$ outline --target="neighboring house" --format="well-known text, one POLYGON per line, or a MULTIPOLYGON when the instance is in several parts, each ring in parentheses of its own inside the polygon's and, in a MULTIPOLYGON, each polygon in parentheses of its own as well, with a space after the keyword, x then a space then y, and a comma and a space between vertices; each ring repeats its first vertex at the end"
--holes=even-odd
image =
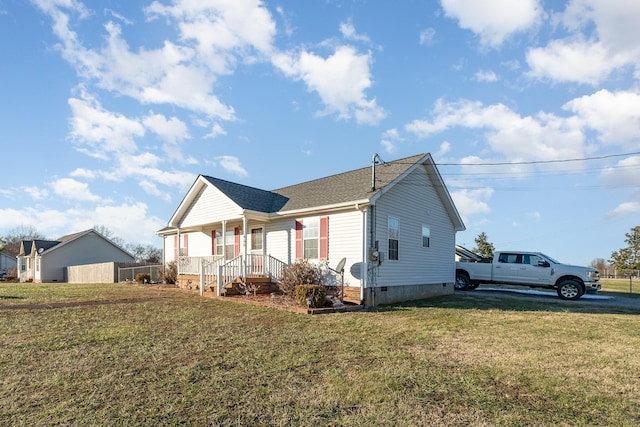
POLYGON ((0 277, 6 274, 11 274, 12 270, 17 267, 17 263, 16 258, 10 256, 0 251, 0 277))
POLYGON ((18 267, 18 277, 21 282, 29 281, 40 282, 66 282, 67 267, 72 266, 108 262, 135 262, 135 257, 112 241, 93 229, 64 236, 56 240, 25 240, 21 242, 20 252, 17 257, 18 267))
POLYGON ((345 299, 370 306, 452 293, 455 276, 455 232, 464 230, 464 225, 430 154, 421 154, 391 162, 378 162, 380 156, 374 155, 371 166, 271 191, 267 191, 202 175, 198 176, 164 229, 157 231, 163 239, 164 262, 177 260, 180 284, 221 293, 232 281, 258 275, 265 275, 275 281, 283 266, 300 259, 306 259, 335 269, 344 257, 346 268, 344 272, 345 299))

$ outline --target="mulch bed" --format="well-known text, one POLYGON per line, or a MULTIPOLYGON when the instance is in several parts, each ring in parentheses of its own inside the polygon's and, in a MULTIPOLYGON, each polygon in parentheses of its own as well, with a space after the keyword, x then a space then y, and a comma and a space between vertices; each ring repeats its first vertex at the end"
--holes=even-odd
POLYGON ((232 295, 219 297, 205 293, 204 296, 212 297, 235 302, 257 306, 271 307, 277 309, 298 313, 314 315, 315 314, 323 314, 347 312, 359 311, 364 310, 364 306, 346 302, 342 305, 313 308, 302 307, 296 300, 281 294, 270 294, 232 295))

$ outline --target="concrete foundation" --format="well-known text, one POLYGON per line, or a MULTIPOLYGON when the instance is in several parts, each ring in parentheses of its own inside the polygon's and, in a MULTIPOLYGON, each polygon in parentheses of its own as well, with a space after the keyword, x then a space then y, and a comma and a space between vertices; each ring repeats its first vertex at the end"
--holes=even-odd
POLYGON ((451 283, 443 283, 399 286, 382 286, 371 288, 367 288, 364 295, 365 299, 364 304, 369 307, 380 305, 397 303, 407 301, 423 299, 445 295, 450 295, 454 293, 454 285, 452 281, 451 283))

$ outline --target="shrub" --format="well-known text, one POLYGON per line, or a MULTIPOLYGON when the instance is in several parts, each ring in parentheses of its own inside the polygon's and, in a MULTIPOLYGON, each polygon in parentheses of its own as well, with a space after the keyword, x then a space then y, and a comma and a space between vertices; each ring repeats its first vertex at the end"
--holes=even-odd
POLYGON ((300 285, 315 284, 319 285, 322 284, 322 273, 319 267, 305 260, 299 260, 291 264, 284 269, 281 275, 278 285, 282 293, 290 297, 295 297, 296 286, 300 285))
POLYGON ((295 287, 295 293, 296 299, 301 305, 306 307, 308 306, 316 308, 324 306, 326 302, 326 288, 322 285, 299 285, 295 287))
POLYGON ((177 281, 177 277, 178 273, 177 268, 177 264, 174 260, 170 262, 165 264, 160 271, 160 279, 163 283, 170 284, 175 284, 177 281))
POLYGON ((146 273, 139 273, 135 275, 135 279, 137 283, 150 283, 151 279, 150 275, 146 273))

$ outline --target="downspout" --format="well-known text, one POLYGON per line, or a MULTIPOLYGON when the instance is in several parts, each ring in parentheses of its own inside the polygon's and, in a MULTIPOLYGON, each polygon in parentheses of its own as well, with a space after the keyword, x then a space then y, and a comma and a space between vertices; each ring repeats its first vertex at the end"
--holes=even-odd
MULTIPOLYGON (((361 271, 362 285, 360 291, 360 298, 361 304, 364 304, 365 289, 367 288, 368 284, 368 274, 367 274, 369 265, 368 252, 368 232, 367 228, 368 220, 367 215, 368 209, 366 208, 362 210, 363 217, 362 215, 363 244, 362 253, 363 262, 361 267, 361 271)), ((359 209, 358 205, 356 205, 356 209, 359 209)))
MULTIPOLYGON (((371 306, 375 306, 375 270, 377 264, 373 263, 370 270, 368 268, 367 273, 368 280, 370 275, 370 280, 368 284, 370 301, 369 301, 371 306)), ((370 220, 370 238, 369 243, 370 247, 375 246, 376 242, 376 214, 375 205, 370 205, 369 210, 370 208, 369 222, 370 220)), ((367 255, 368 258, 368 252, 367 255)))

